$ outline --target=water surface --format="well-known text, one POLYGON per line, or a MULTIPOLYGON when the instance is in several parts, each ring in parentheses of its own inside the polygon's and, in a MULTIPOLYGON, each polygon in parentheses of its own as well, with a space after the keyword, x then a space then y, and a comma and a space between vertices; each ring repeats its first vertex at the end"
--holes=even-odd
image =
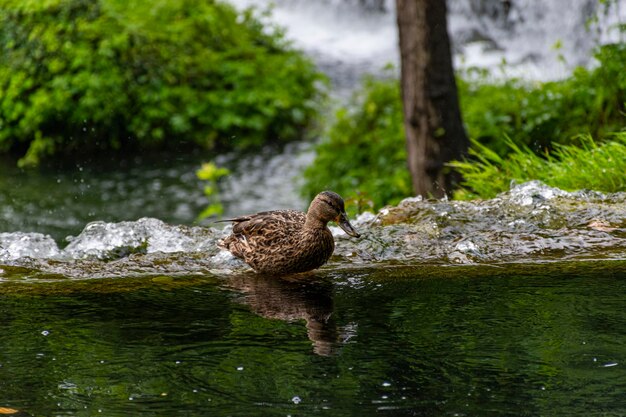
POLYGON ((626 411, 626 300, 626 263, 619 261, 538 264, 534 265, 482 266, 429 266, 352 270, 326 269, 307 276, 304 281, 271 278, 245 273, 224 277, 205 275, 169 277, 159 276, 90 280, 50 279, 46 281, 11 280, 0 283, 0 406, 15 408, 34 416, 167 416, 285 416, 289 415, 358 416, 370 415, 409 416, 524 416, 528 415, 589 416, 625 415, 626 411))
POLYGON ((225 217, 278 208, 306 209, 298 188, 301 183, 300 173, 312 159, 313 155, 310 143, 294 143, 281 148, 267 147, 262 152, 241 155, 234 152, 219 156, 206 152, 184 153, 156 153, 83 162, 63 167, 52 165, 30 170, 17 169, 17 160, 8 157, 0 158, 0 166, 4 167, 0 174, 0 232, 36 232, 50 235, 64 247, 66 236, 78 234, 89 221, 115 222, 134 221, 143 217, 155 217, 172 224, 199 224, 198 215, 209 203, 203 192, 205 184, 195 176, 203 162, 214 161, 232 171, 221 183, 223 190, 219 200, 224 204, 225 217))
POLYGON ((363 236, 354 240, 332 226, 337 248, 329 263, 313 273, 283 278, 254 275, 247 266, 216 246, 230 230, 172 225, 152 217, 135 221, 90 223, 64 247, 42 233, 14 232, 0 234, 0 405, 33 416, 312 416, 531 416, 626 416, 626 193, 604 194, 591 191, 566 192, 535 181, 521 184, 491 200, 466 202, 412 198, 376 213, 364 213, 352 222, 363 236))

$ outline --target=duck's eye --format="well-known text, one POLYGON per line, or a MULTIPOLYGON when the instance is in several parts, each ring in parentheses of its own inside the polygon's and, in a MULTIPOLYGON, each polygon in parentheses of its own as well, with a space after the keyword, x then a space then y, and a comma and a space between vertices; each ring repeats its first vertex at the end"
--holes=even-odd
POLYGON ((337 211, 341 212, 341 210, 336 206, 335 202, 328 200, 325 199, 321 201, 323 201, 334 210, 337 211))

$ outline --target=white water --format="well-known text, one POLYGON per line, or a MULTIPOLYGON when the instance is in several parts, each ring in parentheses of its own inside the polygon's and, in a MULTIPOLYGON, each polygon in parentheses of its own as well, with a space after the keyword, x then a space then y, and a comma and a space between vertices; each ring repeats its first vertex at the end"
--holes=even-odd
POLYGON ((310 143, 294 143, 286 146, 281 153, 275 154, 273 149, 267 149, 263 152, 242 158, 233 153, 217 159, 218 164, 235 166, 234 172, 225 179, 220 186, 222 192, 219 199, 224 205, 227 217, 281 208, 288 208, 302 210, 306 210, 308 202, 304 201, 299 191, 303 181, 301 171, 313 161, 314 152, 310 143))
MULTIPOLYGON (((575 66, 592 64, 592 50, 596 45, 619 40, 620 34, 615 25, 626 20, 626 0, 616 0, 607 9, 596 0, 513 0, 509 9, 503 0, 449 0, 449 29, 452 39, 456 67, 460 69, 475 66, 485 68, 498 69, 506 62, 506 73, 496 76, 518 76, 530 79, 544 80, 565 77, 575 66), (598 16, 598 23, 587 25, 588 20, 594 16, 598 16)), ((321 68, 330 74, 338 88, 352 88, 364 73, 379 73, 383 67, 390 63, 398 65, 397 33, 393 1, 386 0, 386 12, 364 10, 355 0, 229 0, 238 7, 243 8, 253 6, 262 11, 273 6, 271 15, 266 20, 285 28, 287 36, 297 46, 313 57, 321 68)))
MULTIPOLYGON (((417 198, 406 199, 397 207, 384 209, 376 215, 366 213, 353 220, 354 227, 362 234, 361 239, 350 238, 338 228, 332 227, 336 242, 335 256, 331 259, 330 268, 360 268, 388 264, 418 265, 424 263, 449 264, 501 264, 509 262, 540 262, 569 259, 579 260, 622 259, 626 258, 626 193, 607 195, 595 192, 568 192, 533 181, 518 185, 494 199, 483 201, 428 201, 417 198)), ((50 237, 35 233, 0 233, 0 282, 3 278, 3 268, 11 276, 15 269, 29 277, 48 274, 79 278, 139 275, 211 273, 220 275, 249 271, 248 267, 227 252, 217 247, 217 240, 227 235, 231 230, 169 225, 157 219, 147 218, 132 222, 108 223, 99 221, 91 223, 62 250, 50 237)))

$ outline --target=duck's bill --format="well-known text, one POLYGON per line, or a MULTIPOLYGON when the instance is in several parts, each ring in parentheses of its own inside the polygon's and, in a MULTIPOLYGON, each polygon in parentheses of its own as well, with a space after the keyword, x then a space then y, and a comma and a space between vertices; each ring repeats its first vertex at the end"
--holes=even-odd
POLYGON ((348 219, 345 213, 342 213, 339 217, 338 225, 350 236, 355 237, 360 237, 360 235, 353 227, 348 220, 348 219))

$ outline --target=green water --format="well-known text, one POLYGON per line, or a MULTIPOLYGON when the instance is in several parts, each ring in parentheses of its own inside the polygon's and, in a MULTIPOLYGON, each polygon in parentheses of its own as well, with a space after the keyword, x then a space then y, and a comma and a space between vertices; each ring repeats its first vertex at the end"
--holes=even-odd
POLYGON ((0 284, 0 407, 11 407, 33 416, 342 416, 626 416, 626 263, 615 261, 526 266, 385 268, 380 270, 322 271, 299 283, 248 275, 228 277, 156 277, 94 280, 6 281, 0 284))
POLYGON ((158 217, 172 223, 191 224, 207 203, 202 192, 202 183, 194 175, 202 160, 200 155, 172 156, 146 155, 141 157, 104 160, 97 163, 87 162, 68 167, 45 166, 38 169, 19 170, 14 159, 0 156, 0 232, 36 232, 49 234, 61 243, 67 235, 77 235, 87 223, 95 220, 110 221, 135 220, 146 216, 158 217))
POLYGON ((300 182, 298 173, 313 159, 307 143, 301 143, 279 148, 268 147, 253 154, 230 153, 219 157, 208 152, 158 152, 132 156, 103 157, 95 161, 89 160, 68 166, 51 165, 28 170, 17 169, 17 160, 0 155, 0 232, 36 232, 50 235, 64 247, 67 235, 77 236, 90 221, 116 222, 136 220, 145 217, 154 217, 171 224, 198 224, 198 216, 209 203, 203 191, 206 184, 195 175, 203 162, 214 161, 220 166, 228 167, 232 173, 220 183, 223 188, 220 198, 227 216, 279 208, 305 209, 306 205, 301 199, 298 189, 300 182))

